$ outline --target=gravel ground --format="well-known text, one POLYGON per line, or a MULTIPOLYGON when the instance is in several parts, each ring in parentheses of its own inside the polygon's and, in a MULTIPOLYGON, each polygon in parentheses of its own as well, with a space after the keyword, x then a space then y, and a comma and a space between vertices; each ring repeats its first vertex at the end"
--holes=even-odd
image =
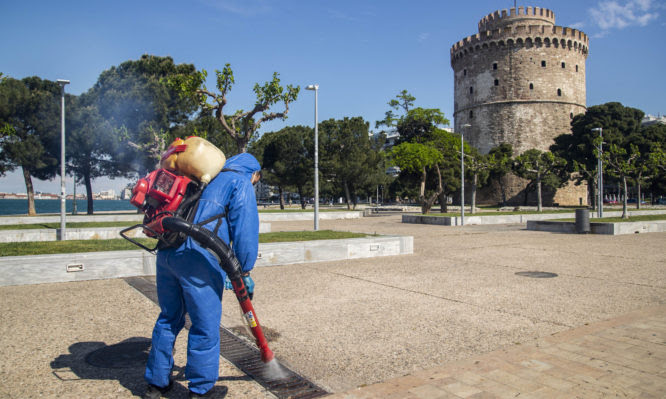
MULTIPOLYGON (((321 220, 320 228, 327 229, 414 236, 414 255, 257 268, 252 274, 257 284, 254 305, 278 359, 325 388, 337 392, 438 366, 453 361, 535 340, 540 337, 666 302, 666 233, 619 236, 570 235, 528 231, 518 225, 452 227, 402 224, 398 215, 336 221, 321 220), (519 271, 541 271, 557 273, 559 277, 539 279, 516 276, 519 271)), ((0 288, 0 355, 0 398, 55 397, 131 397, 144 391, 143 369, 101 369, 88 365, 83 359, 91 350, 137 338, 149 338, 159 308, 121 279, 0 288)), ((219 385, 229 386, 228 398, 259 398, 272 396, 225 361, 221 363, 219 385)), ((228 292, 223 301, 223 324, 230 328, 241 326, 236 300, 228 292)), ((312 229, 312 221, 272 223, 272 231, 312 229)), ((176 372, 185 366, 186 330, 176 342, 176 372)), ((180 379, 170 398, 184 397, 186 384, 180 379)))

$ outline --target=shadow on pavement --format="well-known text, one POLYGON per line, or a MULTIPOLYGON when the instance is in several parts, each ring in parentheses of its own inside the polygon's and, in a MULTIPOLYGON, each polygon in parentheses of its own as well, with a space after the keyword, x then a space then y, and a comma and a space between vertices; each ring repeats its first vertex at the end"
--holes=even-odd
MULTIPOLYGON (((60 380, 64 382, 82 380, 116 380, 135 396, 141 396, 147 387, 143 377, 150 347, 150 339, 142 337, 133 337, 116 344, 108 345, 102 342, 80 342, 72 344, 69 348, 70 353, 61 355, 52 361, 50 365, 53 370, 53 374, 60 380)), ((174 387, 163 397, 170 398, 185 398, 188 394, 183 367, 175 366, 174 387)), ((101 397, 105 396, 100 392, 101 397)))

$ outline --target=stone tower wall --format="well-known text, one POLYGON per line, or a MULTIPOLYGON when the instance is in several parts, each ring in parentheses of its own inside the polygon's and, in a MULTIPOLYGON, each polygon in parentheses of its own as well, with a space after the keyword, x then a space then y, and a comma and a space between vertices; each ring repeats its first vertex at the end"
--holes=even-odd
MULTIPOLYGON (((556 136, 570 132, 570 122, 574 115, 584 113, 586 109, 585 63, 588 52, 589 39, 585 33, 574 29, 555 25, 555 15, 551 10, 535 7, 497 11, 484 17, 478 24, 479 32, 456 43, 450 48, 451 64, 454 71, 454 109, 455 131, 460 133, 464 124, 472 125, 464 131, 466 139, 483 153, 502 143, 512 143, 515 156, 531 148, 547 150, 556 136)), ((524 184, 513 182, 510 197, 517 197, 524 184)), ((580 193, 574 193, 572 203, 579 204, 580 193)), ((565 198, 561 204, 570 202, 565 198)))

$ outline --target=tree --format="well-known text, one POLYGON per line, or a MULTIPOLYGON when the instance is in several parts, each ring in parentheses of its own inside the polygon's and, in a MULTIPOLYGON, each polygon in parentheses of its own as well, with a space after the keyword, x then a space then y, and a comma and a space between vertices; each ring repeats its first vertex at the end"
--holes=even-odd
POLYGON ((449 121, 439 109, 427 109, 418 107, 407 112, 405 116, 401 118, 397 125, 397 129, 400 135, 398 143, 409 142, 426 142, 432 140, 432 133, 438 130, 438 126, 444 126, 449 124, 449 121))
POLYGON ((395 97, 398 99, 392 99, 387 103, 392 109, 385 112, 385 118, 380 121, 376 121, 375 127, 378 128, 383 125, 389 128, 395 127, 399 119, 395 113, 394 115, 393 109, 397 110, 402 109, 406 115, 407 114, 415 101, 415 97, 408 93, 407 90, 403 90, 395 97))
POLYGON ((566 164, 565 160, 556 156, 551 152, 545 152, 535 149, 530 149, 515 158, 513 164, 513 171, 519 177, 529 180, 530 182, 525 189, 527 195, 530 185, 537 189, 537 196, 538 212, 542 212, 542 185, 551 188, 557 188, 561 186, 565 180, 562 171, 566 164))
POLYGON ((513 161, 512 155, 513 151, 511 144, 507 143, 503 143, 498 146, 491 148, 488 155, 491 166, 489 177, 491 181, 498 185, 502 198, 501 206, 505 206, 507 201, 507 193, 508 189, 506 185, 506 175, 511 172, 513 161))
POLYGON ((571 122, 572 134, 564 134, 554 138, 555 144, 549 149, 556 154, 565 159, 569 165, 569 172, 579 172, 579 181, 585 179, 588 185, 588 197, 593 197, 592 204, 597 197, 594 192, 597 185, 597 177, 596 172, 598 156, 599 133, 591 129, 602 128, 604 145, 616 144, 622 146, 626 144, 627 138, 639 132, 644 113, 637 109, 623 106, 620 102, 611 102, 589 107, 585 114, 576 115, 571 122))
POLYGON ((469 154, 465 154, 465 169, 472 177, 472 190, 471 213, 474 214, 476 210, 476 197, 477 189, 486 184, 490 175, 490 172, 493 166, 493 158, 489 155, 482 155, 476 148, 470 147, 469 154))
POLYGON ((171 136, 183 138, 191 136, 196 136, 204 138, 219 148, 225 155, 228 158, 238 153, 236 143, 222 128, 222 127, 215 117, 209 114, 199 113, 196 117, 190 120, 185 124, 174 127, 171 132, 171 136))
POLYGON ((87 198, 87 214, 93 214, 94 208, 92 185, 92 181, 99 177, 106 176, 111 178, 125 176, 132 172, 129 165, 125 164, 118 155, 121 151, 121 144, 116 138, 109 122, 101 116, 95 104, 89 96, 84 94, 77 98, 73 96, 69 97, 70 105, 66 108, 67 116, 66 156, 69 165, 68 173, 73 174, 77 182, 81 182, 85 185, 87 198))
POLYGON ((196 70, 192 64, 175 64, 172 58, 149 55, 144 55, 138 60, 130 60, 102 72, 94 86, 87 93, 103 118, 108 121, 117 136, 130 148, 122 154, 121 162, 131 165, 133 169, 141 175, 155 168, 163 151, 173 138, 170 133, 177 127, 186 123, 197 107, 196 102, 189 98, 182 97, 178 91, 168 85, 166 81, 170 76, 192 76, 196 74, 196 70))
POLYGON ((289 104, 297 99, 300 87, 289 85, 285 87, 281 86, 278 72, 274 72, 272 80, 264 83, 261 87, 257 82, 253 89, 256 96, 256 101, 252 109, 245 111, 240 109, 231 115, 225 114, 224 108, 227 103, 227 96, 236 82, 230 64, 226 64, 222 71, 216 70, 216 86, 219 93, 212 92, 206 87, 205 83, 207 76, 207 71, 203 69, 193 74, 172 76, 168 80, 170 86, 178 90, 183 98, 195 99, 200 105, 203 112, 212 112, 227 133, 236 141, 238 152, 246 152, 248 144, 262 123, 276 119, 286 120, 289 110, 289 104), (280 112, 269 112, 270 108, 280 102, 284 103, 284 110, 280 112))
POLYGON ((636 172, 638 166, 637 162, 640 158, 640 154, 636 145, 631 144, 629 151, 622 147, 616 144, 610 144, 607 149, 603 154, 603 159, 605 167, 604 171, 613 176, 620 179, 622 184, 623 196, 623 208, 622 219, 628 219, 627 206, 628 195, 627 184, 627 178, 636 172))
POLYGON ((357 196, 362 193, 367 193, 368 189, 380 183, 376 179, 379 174, 378 170, 384 173, 382 157, 376 154, 380 150, 373 146, 373 141, 369 136, 369 123, 364 121, 361 117, 350 118, 346 117, 341 120, 330 119, 322 122, 319 127, 321 155, 320 169, 324 180, 330 180, 345 196, 348 208, 355 208, 357 201, 357 196))
POLYGON ((636 170, 632 177, 636 185, 637 200, 636 205, 639 210, 641 206, 641 198, 642 188, 646 186, 651 186, 652 182, 659 179, 660 173, 658 166, 652 160, 652 154, 664 149, 666 144, 666 125, 660 124, 653 125, 641 128, 640 131, 633 134, 627 138, 627 143, 624 147, 632 144, 636 146, 639 154, 636 164, 636 170))
POLYGON ((264 134, 259 141, 263 142, 262 161, 262 168, 268 172, 269 182, 278 186, 280 198, 280 208, 284 210, 283 190, 288 187, 294 187, 299 194, 302 210, 306 208, 306 197, 310 196, 313 192, 314 168, 313 140, 314 136, 313 129, 305 126, 294 126, 284 128, 277 132, 264 134))
POLYGON ((57 155, 60 151, 59 133, 60 111, 60 96, 61 90, 57 83, 35 77, 28 77, 21 80, 9 78, 0 81, 0 123, 2 127, 0 139, 0 172, 4 173, 21 167, 25 183, 28 200, 28 215, 36 215, 32 177, 44 180, 51 179, 56 175, 59 163, 57 155))
POLYGON ((442 154, 435 148, 426 144, 406 142, 393 147, 391 151, 391 156, 394 162, 403 172, 420 174, 419 197, 423 214, 427 214, 436 200, 444 190, 442 184, 441 173, 439 165, 443 158, 442 154), (429 171, 432 167, 435 171, 438 183, 435 189, 427 193, 426 186, 429 171))
MULTIPOLYGON (((459 135, 456 135, 440 129, 435 129, 428 135, 432 138, 428 143, 438 150, 443 155, 438 165, 440 171, 437 178, 442 180, 442 191, 439 195, 440 208, 442 213, 448 213, 448 198, 461 189, 461 172, 460 157, 461 139, 459 135)), ((465 142, 463 149, 465 153, 469 153, 470 149, 469 144, 465 142)), ((437 180, 430 184, 440 184, 437 180)))

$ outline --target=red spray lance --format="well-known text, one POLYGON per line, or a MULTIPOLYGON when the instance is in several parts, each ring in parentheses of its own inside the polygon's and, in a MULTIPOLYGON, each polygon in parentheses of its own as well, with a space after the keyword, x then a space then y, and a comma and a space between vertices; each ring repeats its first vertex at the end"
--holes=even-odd
POLYGON ((177 175, 165 169, 157 169, 138 181, 133 190, 130 202, 141 210, 145 214, 143 223, 122 230, 120 234, 123 238, 148 251, 154 253, 160 244, 154 248, 149 248, 127 236, 126 232, 140 227, 148 237, 157 238, 160 242, 173 246, 175 242, 190 237, 217 257, 220 267, 224 270, 231 282, 238 301, 261 354, 262 361, 267 363, 274 359, 274 354, 269 348, 242 278, 242 269, 232 250, 214 233, 200 225, 186 221, 195 207, 191 206, 199 197, 204 188, 205 184, 199 184, 184 176, 177 175))

